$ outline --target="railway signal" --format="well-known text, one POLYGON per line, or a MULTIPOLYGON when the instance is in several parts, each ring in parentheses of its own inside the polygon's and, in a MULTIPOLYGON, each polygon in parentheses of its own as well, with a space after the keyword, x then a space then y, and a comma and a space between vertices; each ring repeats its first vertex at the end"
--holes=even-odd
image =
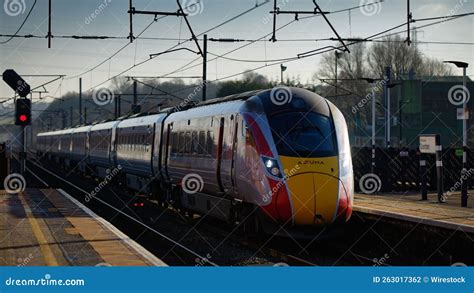
POLYGON ((31 89, 30 90, 30 85, 24 81, 22 77, 12 69, 8 69, 3 72, 3 80, 21 97, 25 97, 30 93, 31 89))
POLYGON ((16 100, 15 111, 15 125, 26 126, 31 124, 31 100, 25 98, 21 98, 16 100))

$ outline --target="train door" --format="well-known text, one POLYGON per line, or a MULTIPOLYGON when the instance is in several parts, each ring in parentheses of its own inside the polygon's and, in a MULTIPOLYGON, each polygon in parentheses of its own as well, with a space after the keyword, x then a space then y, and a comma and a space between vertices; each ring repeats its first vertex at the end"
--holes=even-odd
POLYGON ((219 134, 220 140, 220 152, 221 150, 220 159, 220 179, 222 188, 225 193, 233 188, 233 179, 232 177, 233 173, 234 149, 235 129, 235 125, 236 117, 233 115, 229 116, 231 117, 221 118, 221 125, 219 134))
POLYGON ((161 138, 161 134, 162 124, 158 122, 157 121, 154 125, 153 131, 152 150, 152 164, 153 176, 156 176, 160 174, 159 172, 160 168, 160 154, 161 138))
POLYGON ((165 140, 163 144, 163 148, 162 150, 164 153, 162 162, 164 167, 164 174, 161 174, 166 177, 166 180, 170 181, 170 177, 168 171, 169 158, 171 145, 170 137, 173 129, 173 123, 171 123, 167 125, 167 127, 166 132, 162 135, 165 140))
POLYGON ((116 140, 117 136, 117 129, 115 124, 112 128, 111 133, 110 155, 109 160, 112 166, 117 166, 117 159, 116 161, 117 155, 117 144, 116 140))
POLYGON ((221 117, 220 120, 218 133, 217 152, 217 169, 216 167, 217 173, 217 179, 220 191, 224 191, 224 188, 222 178, 222 161, 224 138, 225 117, 221 117))
POLYGON ((236 182, 235 165, 237 157, 237 149, 238 147, 237 142, 238 138, 239 122, 239 118, 238 113, 235 117, 232 138, 232 153, 231 172, 231 177, 232 185, 235 189, 236 182))

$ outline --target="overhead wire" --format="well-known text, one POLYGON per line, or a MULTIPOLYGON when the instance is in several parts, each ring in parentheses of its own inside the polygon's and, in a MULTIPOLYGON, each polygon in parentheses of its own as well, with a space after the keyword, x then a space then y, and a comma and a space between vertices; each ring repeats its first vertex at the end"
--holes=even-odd
MULTIPOLYGON (((200 36, 211 31, 220 27, 246 14, 262 6, 270 1, 266 1, 261 3, 257 3, 256 5, 233 17, 217 25, 216 25, 209 29, 197 35, 198 36, 200 36)), ((134 68, 137 67, 154 59, 158 57, 152 57, 148 59, 145 59, 142 61, 127 68, 115 75, 88 89, 90 90, 99 86, 115 78, 120 76, 134 68)), ((183 44, 192 40, 193 39, 187 39, 187 40, 180 42, 164 51, 163 52, 169 51, 174 49, 183 44)), ((202 58, 200 57, 199 57, 195 59, 197 60, 202 58)))
MULTIPOLYGON (((0 44, 5 44, 12 40, 20 31, 23 27, 26 22, 30 16, 37 2, 37 0, 35 0, 33 4, 25 18, 17 30, 10 38, 5 41, 0 42, 0 44)), ((8 2, 5 2, 5 6, 7 3, 8 2)))

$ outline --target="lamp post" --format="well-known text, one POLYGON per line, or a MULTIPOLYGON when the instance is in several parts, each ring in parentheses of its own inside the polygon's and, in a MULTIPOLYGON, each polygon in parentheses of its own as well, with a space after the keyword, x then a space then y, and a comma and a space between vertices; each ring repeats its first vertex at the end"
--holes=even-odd
MULTIPOLYGON (((376 132, 375 130, 376 112, 375 108, 376 104, 376 100, 375 93, 374 93, 371 99, 372 115, 371 119, 372 117, 371 142, 372 147, 371 162, 371 173, 375 173, 375 136, 376 132)), ((377 79, 367 78, 360 78, 360 80, 364 80, 370 84, 374 84, 376 80, 377 79)))
POLYGON ((391 146, 391 117, 391 88, 401 84, 402 83, 390 83, 388 84, 387 85, 387 147, 390 148, 391 146))
POLYGON ((467 186, 467 153, 466 155, 467 147, 467 119, 468 119, 466 111, 467 109, 467 99, 466 76, 466 71, 469 64, 464 62, 458 61, 444 61, 444 63, 448 63, 453 64, 459 68, 463 68, 463 91, 464 95, 463 100, 463 115, 462 119, 463 123, 463 151, 462 166, 461 177, 462 181, 461 194, 461 206, 466 208, 468 199, 467 186))

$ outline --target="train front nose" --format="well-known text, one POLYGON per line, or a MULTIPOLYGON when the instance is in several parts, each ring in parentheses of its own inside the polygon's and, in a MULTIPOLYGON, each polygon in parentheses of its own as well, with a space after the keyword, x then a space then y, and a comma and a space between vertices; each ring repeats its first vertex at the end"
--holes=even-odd
POLYGON ((294 224, 299 225, 323 225, 330 224, 334 219, 335 212, 337 208, 338 194, 338 189, 339 181, 335 178, 324 174, 312 173, 308 173, 306 174, 297 175, 288 179, 288 186, 293 207, 293 214, 294 224))
POLYGON ((334 220, 338 206, 339 188, 340 181, 337 177, 337 162, 335 158, 330 159, 306 160, 305 161, 282 158, 282 162, 286 170, 290 170, 292 166, 298 166, 298 170, 294 172, 287 180, 287 185, 292 206, 293 221, 295 225, 319 225, 323 226, 332 223, 334 220), (319 172, 315 172, 315 165, 318 165, 319 172))

